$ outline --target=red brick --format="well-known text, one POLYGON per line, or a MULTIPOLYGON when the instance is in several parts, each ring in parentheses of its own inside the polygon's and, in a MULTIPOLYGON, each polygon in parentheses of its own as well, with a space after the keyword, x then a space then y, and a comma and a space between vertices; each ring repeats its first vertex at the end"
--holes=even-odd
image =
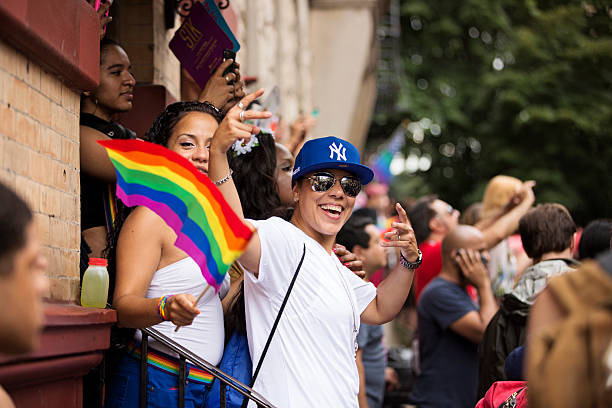
POLYGON ((62 85, 59 79, 53 75, 43 70, 41 73, 41 83, 40 90, 42 94, 48 97, 57 104, 61 104, 62 90, 62 85))
POLYGON ((69 188, 68 192, 75 195, 80 196, 80 174, 78 169, 76 168, 68 168, 67 172, 68 178, 68 182, 69 188))
POLYGON ((54 159, 61 160, 61 155, 62 145, 65 138, 64 138, 52 129, 42 126, 40 128, 40 152, 54 159))
POLYGON ((18 174, 26 176, 29 175, 29 168, 28 164, 31 152, 24 146, 12 140, 7 139, 3 147, 3 167, 11 170, 18 174))
MULTIPOLYGON (((6 186, 14 190, 15 188, 16 181, 16 177, 15 173, 4 168, 0 168, 0 182, 1 182, 6 186)), ((1 142, 0 144, 0 148, 2 146, 1 142)))
POLYGON ((51 103, 49 99, 45 96, 33 88, 29 88, 29 93, 30 107, 29 111, 31 117, 46 126, 51 126, 51 103))
POLYGON ((28 94, 28 86, 21 80, 15 77, 11 77, 7 84, 6 102, 16 109, 27 113, 29 106, 27 102, 28 94))
POLYGON ((21 61, 21 63, 17 64, 17 71, 16 75, 25 82, 29 85, 37 89, 41 88, 40 87, 41 79, 41 70, 39 66, 34 62, 24 57, 24 61, 21 61))
POLYGON ((68 248, 69 240, 69 231, 68 222, 62 220, 57 217, 50 217, 50 238, 53 246, 56 246, 62 248, 68 248))
POLYGON ((79 125, 79 117, 75 114, 69 111, 64 109, 64 119, 66 123, 66 135, 71 141, 77 142, 80 140, 79 125))
POLYGON ((34 151, 30 151, 29 158, 29 173, 31 178, 40 183, 46 185, 53 185, 53 181, 52 164, 53 160, 49 157, 43 154, 34 151))
POLYGON ((68 172, 69 170, 68 166, 60 162, 56 161, 52 161, 51 165, 51 169, 53 177, 52 185, 56 188, 64 192, 70 192, 69 176, 68 172))
POLYGON ((79 155, 79 145, 72 141, 67 138, 61 138, 61 161, 72 167, 76 168, 79 164, 80 160, 79 155))
POLYGON ((53 217, 60 218, 61 204, 61 192, 53 187, 44 186, 40 186, 40 211, 53 217))
POLYGON ((68 193, 61 193, 61 201, 60 218, 61 218, 70 222, 79 222, 77 215, 77 209, 80 204, 78 200, 78 197, 68 193))
POLYGON ((59 133, 64 136, 68 136, 67 131, 68 125, 65 120, 66 119, 65 114, 65 110, 59 105, 52 103, 51 106, 51 127, 59 133))
POLYGON ((10 45, 1 40, 0 41, 0 67, 6 71, 11 74, 15 74, 17 67, 17 58, 15 49, 10 45))
POLYGON ((30 207, 32 211, 37 212, 40 210, 40 185, 34 181, 26 177, 20 176, 16 176, 15 183, 15 187, 18 194, 27 202, 30 207))
POLYGON ((16 138, 15 137, 15 111, 6 104, 0 104, 0 134, 12 139, 16 138))
POLYGON ((69 248, 70 248, 76 251, 80 249, 81 231, 80 227, 80 223, 76 222, 77 223, 70 224, 69 227, 70 235, 69 244, 69 248))
MULTIPOLYGON (((48 266, 47 270, 47 274, 50 278, 61 274, 61 262, 60 251, 58 248, 47 246, 43 246, 42 251, 43 255, 47 258, 48 266)), ((50 237, 51 242, 54 240, 50 237)))
POLYGON ((16 135, 15 139, 21 143, 31 148, 32 150, 37 151, 39 150, 39 124, 37 123, 29 117, 21 113, 17 113, 16 120, 16 135))
POLYGON ((63 251, 63 265, 62 267, 64 276, 71 278, 75 278, 78 282, 80 279, 79 265, 80 261, 80 256, 79 252, 77 247, 77 249, 70 249, 66 251, 63 251))
POLYGON ((12 76, 5 71, 0 68, 0 84, 3 84, 0 88, 0 103, 5 104, 7 103, 7 95, 12 93, 11 86, 12 88, 12 76))
POLYGON ((80 94, 67 87, 64 85, 62 85, 61 98, 61 106, 68 111, 74 114, 78 114, 80 110, 80 94))
POLYGON ((42 245, 47 245, 47 246, 51 244, 50 239, 50 232, 49 217, 47 214, 35 213, 34 218, 37 229, 42 245))
POLYGON ((61 277, 52 277, 50 281, 49 289, 50 297, 49 299, 53 302, 74 302, 78 300, 75 291, 76 290, 75 285, 72 279, 61 277))

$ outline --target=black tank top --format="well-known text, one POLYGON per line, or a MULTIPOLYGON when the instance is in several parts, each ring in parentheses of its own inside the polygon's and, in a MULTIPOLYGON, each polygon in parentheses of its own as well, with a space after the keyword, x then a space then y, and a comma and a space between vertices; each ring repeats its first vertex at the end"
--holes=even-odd
MULTIPOLYGON (((114 194, 115 187, 88 175, 82 171, 80 172, 81 194, 81 230, 85 230, 93 227, 104 226, 108 227, 105 206, 108 205, 108 198, 110 194, 114 194)), ((136 138, 136 134, 132 131, 123 127, 118 123, 106 121, 89 113, 81 113, 80 121, 80 125, 92 128, 114 139, 132 139, 136 138)))

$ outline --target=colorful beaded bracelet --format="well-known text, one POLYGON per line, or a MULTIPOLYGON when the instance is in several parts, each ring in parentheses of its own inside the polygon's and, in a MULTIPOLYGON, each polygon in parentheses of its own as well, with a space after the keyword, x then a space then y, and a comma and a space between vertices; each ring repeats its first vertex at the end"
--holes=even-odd
POLYGON ((164 321, 165 321, 169 320, 166 314, 165 308, 167 300, 172 296, 175 296, 173 295, 167 295, 159 298, 158 307, 158 314, 160 318, 164 321))

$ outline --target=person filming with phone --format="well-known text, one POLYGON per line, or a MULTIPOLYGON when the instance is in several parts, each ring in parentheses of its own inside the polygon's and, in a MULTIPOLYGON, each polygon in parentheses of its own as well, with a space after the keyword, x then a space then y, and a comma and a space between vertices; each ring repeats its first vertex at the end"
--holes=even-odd
POLYGON ((492 293, 489 274, 485 264, 488 259, 485 240, 481 232, 474 227, 459 225, 442 240, 442 269, 438 277, 432 280, 422 293, 418 308, 419 346, 421 372, 410 395, 410 402, 419 407, 473 407, 477 402, 476 397, 478 374, 478 360, 477 347, 489 322, 498 309, 492 293), (475 305, 465 290, 467 283, 477 288, 480 301, 480 308, 475 305))

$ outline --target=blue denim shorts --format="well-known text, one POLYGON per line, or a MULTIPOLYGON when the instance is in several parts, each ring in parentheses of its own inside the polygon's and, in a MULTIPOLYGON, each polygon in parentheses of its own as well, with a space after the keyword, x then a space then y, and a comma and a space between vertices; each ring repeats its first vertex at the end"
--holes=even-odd
MULTIPOLYGON (((106 388, 106 408, 133 408, 139 406, 140 396, 140 359, 131 355, 126 355, 121 360, 112 374, 106 388)), ((149 408, 173 408, 178 406, 178 376, 161 370, 148 365, 147 399, 149 408)), ((205 399, 211 385, 197 382, 187 378, 185 388, 185 408, 203 408, 205 399)), ((192 366, 187 363, 187 373, 192 366)))

